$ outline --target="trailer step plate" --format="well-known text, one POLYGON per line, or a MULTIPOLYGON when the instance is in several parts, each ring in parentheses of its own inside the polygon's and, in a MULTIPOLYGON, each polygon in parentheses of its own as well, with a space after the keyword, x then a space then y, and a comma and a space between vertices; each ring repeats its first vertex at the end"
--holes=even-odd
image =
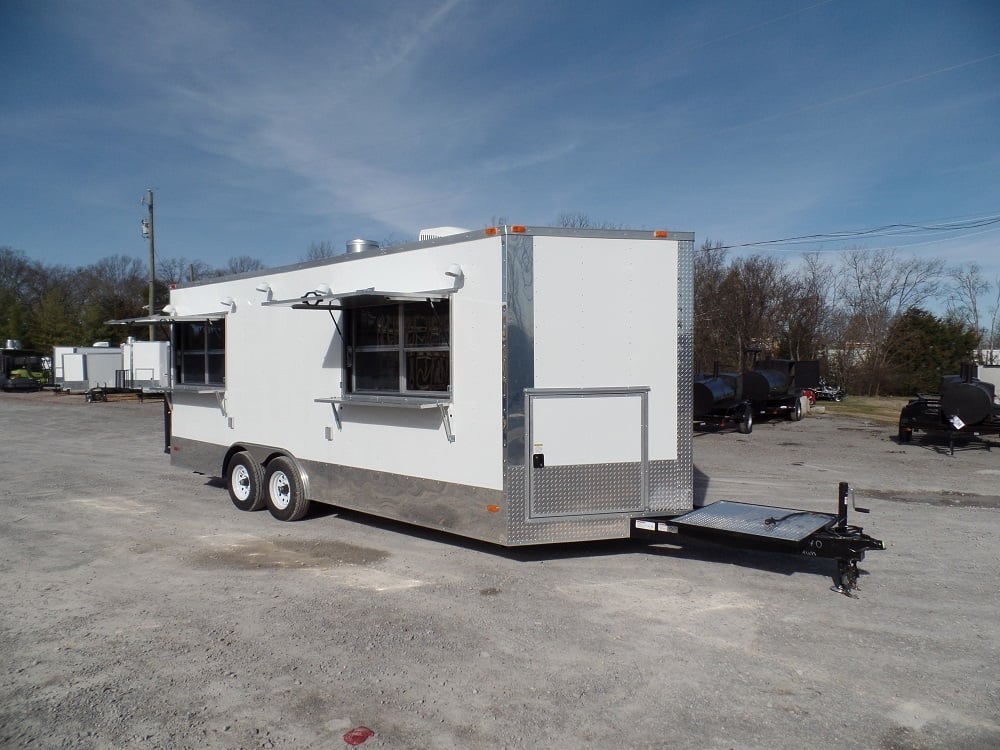
POLYGON ((757 537, 780 543, 797 544, 837 519, 831 514, 725 501, 718 501, 678 517, 670 519, 670 523, 678 527, 683 532, 684 528, 711 530, 726 534, 757 537))

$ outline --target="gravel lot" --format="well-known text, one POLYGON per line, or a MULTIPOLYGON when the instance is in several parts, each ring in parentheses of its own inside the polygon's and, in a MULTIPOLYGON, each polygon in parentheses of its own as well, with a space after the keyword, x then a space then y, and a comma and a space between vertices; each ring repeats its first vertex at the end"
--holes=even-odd
POLYGON ((834 511, 838 481, 848 480, 872 515, 851 517, 890 548, 869 554, 856 600, 830 592, 832 562, 702 545, 654 546, 617 542, 510 551, 330 509, 319 509, 300 523, 281 524, 264 513, 239 513, 217 481, 170 467, 163 450, 159 402, 86 403, 82 396, 0 393, 3 481, 0 510, 0 748, 341 748, 348 731, 363 725, 374 731, 364 748, 876 748, 887 750, 1000 747, 1000 594, 997 555, 1000 520, 1000 444, 960 446, 953 457, 937 442, 895 443, 895 428, 831 415, 757 425, 752 435, 708 431, 695 436, 698 494, 703 500, 732 499, 834 511))

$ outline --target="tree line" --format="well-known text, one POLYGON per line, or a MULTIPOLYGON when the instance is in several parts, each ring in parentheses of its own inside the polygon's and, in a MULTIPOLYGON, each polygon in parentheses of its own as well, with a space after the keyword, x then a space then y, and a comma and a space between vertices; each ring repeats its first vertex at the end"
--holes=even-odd
MULTIPOLYGON (((148 314, 149 272, 147 263, 134 257, 114 254, 80 268, 47 264, 30 259, 23 251, 0 245, 0 345, 9 340, 19 341, 23 347, 46 352, 59 345, 87 345, 97 341, 107 341, 116 345, 135 332, 122 325, 107 325, 106 321, 140 317, 148 314)), ((214 267, 201 260, 179 257, 156 259, 154 287, 154 314, 168 304, 170 286, 224 276, 267 269, 263 261, 244 255, 231 258, 223 267, 214 267)), ((619 225, 592 221, 585 213, 567 212, 557 216, 557 226, 584 228, 613 228, 619 225)), ((343 254, 331 241, 312 242, 302 257, 302 261, 319 261, 343 254)), ((509 223, 504 216, 494 216, 485 227, 509 223)), ((399 244, 400 239, 392 235, 382 240, 381 245, 399 244)), ((139 336, 146 337, 147 329, 143 326, 139 336)))
MULTIPOLYGON (((851 249, 835 254, 806 253, 799 263, 765 254, 731 256, 722 242, 705 241, 694 253, 694 348, 696 372, 744 369, 752 356, 820 361, 825 379, 855 393, 907 395, 919 390, 935 391, 941 375, 958 372, 959 363, 968 359, 995 365, 1000 344, 1000 279, 988 280, 980 266, 972 262, 949 267, 941 260, 912 258, 890 250, 851 249), (944 315, 934 315, 930 309, 943 309, 944 315)), ((147 315, 149 273, 143 260, 115 254, 83 267, 43 264, 10 247, 0 247, 0 340, 15 339, 27 348, 46 351, 57 345, 78 345, 107 340, 117 345, 130 331, 105 321, 147 315)), ((182 257, 157 261, 154 312, 167 304, 171 285, 266 269, 261 260, 239 255, 220 268, 182 257)), ((585 213, 561 214, 555 223, 565 227, 614 228, 618 225, 592 221, 585 213)), ((318 243, 309 248, 303 260, 315 260, 336 254, 331 243, 318 243)), ((506 222, 496 216, 491 225, 506 222)))
POLYGON ((989 281, 978 264, 971 262, 949 267, 942 260, 910 258, 890 249, 853 248, 834 255, 808 252, 796 263, 766 254, 731 257, 722 242, 705 241, 695 252, 694 331, 695 369, 700 372, 739 371, 748 367, 756 356, 819 361, 826 381, 855 393, 908 395, 936 391, 942 375, 957 374, 963 360, 997 365, 996 349, 1000 344, 1000 279, 989 281), (943 315, 932 314, 931 309, 944 309, 943 315))
MULTIPOLYGON (((132 257, 120 255, 109 256, 83 267, 73 268, 63 265, 52 265, 28 258, 24 252, 7 247, 0 247, 0 343, 10 340, 20 341, 23 347, 46 352, 59 345, 87 345, 99 340, 120 343, 130 333, 128 327, 106 324, 108 320, 140 317, 148 313, 149 272, 147 263, 132 257)), ((182 258, 163 259, 157 262, 154 284, 154 313, 168 303, 170 286, 203 279, 264 269, 263 262, 246 256, 233 257, 223 268, 214 268, 201 261, 182 258)))

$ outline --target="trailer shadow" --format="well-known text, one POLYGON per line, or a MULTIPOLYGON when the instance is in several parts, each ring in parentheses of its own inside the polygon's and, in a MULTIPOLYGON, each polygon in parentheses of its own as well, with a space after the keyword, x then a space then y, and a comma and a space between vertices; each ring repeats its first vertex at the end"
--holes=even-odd
POLYGON ((918 436, 914 435, 910 441, 901 441, 897 435, 891 439, 899 445, 903 446, 919 448, 938 455, 949 455, 955 453, 984 450, 989 451, 1000 446, 1000 444, 981 436, 963 435, 955 438, 954 442, 950 443, 946 434, 932 433, 924 433, 918 436))
MULTIPOLYGON (((448 546, 472 551, 524 564, 564 560, 596 558, 626 555, 641 555, 720 565, 737 566, 785 576, 803 574, 825 577, 836 583, 836 561, 759 549, 728 546, 701 539, 683 538, 669 544, 633 539, 622 539, 544 544, 525 547, 505 547, 488 542, 463 537, 444 531, 426 528, 350 510, 316 504, 306 518, 314 520, 336 517, 347 522, 448 546)), ((865 570, 859 570, 860 575, 866 575, 865 570)))
MULTIPOLYGON (((788 576, 799 574, 812 575, 829 578, 834 585, 838 583, 836 560, 744 547, 736 547, 700 539, 685 539, 669 544, 649 544, 645 550, 648 554, 716 565, 726 565, 752 569, 766 573, 788 576)), ((859 568, 859 575, 867 575, 867 571, 859 568)))
MULTIPOLYGON (((302 522, 319 522, 325 519, 340 519, 348 524, 404 535, 442 545, 469 550, 520 563, 530 563, 627 555, 644 555, 720 565, 733 565, 785 576, 804 574, 829 577, 836 582, 836 561, 746 546, 729 545, 692 537, 677 537, 668 543, 630 538, 542 544, 518 547, 507 547, 441 530, 425 527, 326 504, 314 502, 302 522)), ((710 477, 694 466, 694 506, 699 507, 706 504, 710 477)), ((225 489, 225 481, 217 477, 206 477, 206 485, 225 489)), ((339 533, 340 542, 352 541, 339 533)))

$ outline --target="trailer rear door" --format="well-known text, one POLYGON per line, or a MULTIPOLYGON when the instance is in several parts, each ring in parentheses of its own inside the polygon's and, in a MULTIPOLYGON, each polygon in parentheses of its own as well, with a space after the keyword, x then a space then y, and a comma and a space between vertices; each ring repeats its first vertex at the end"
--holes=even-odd
POLYGON ((648 387, 623 388, 529 389, 525 391, 525 410, 528 434, 526 450, 528 517, 534 519, 557 517, 606 514, 641 511, 648 507, 648 387))

